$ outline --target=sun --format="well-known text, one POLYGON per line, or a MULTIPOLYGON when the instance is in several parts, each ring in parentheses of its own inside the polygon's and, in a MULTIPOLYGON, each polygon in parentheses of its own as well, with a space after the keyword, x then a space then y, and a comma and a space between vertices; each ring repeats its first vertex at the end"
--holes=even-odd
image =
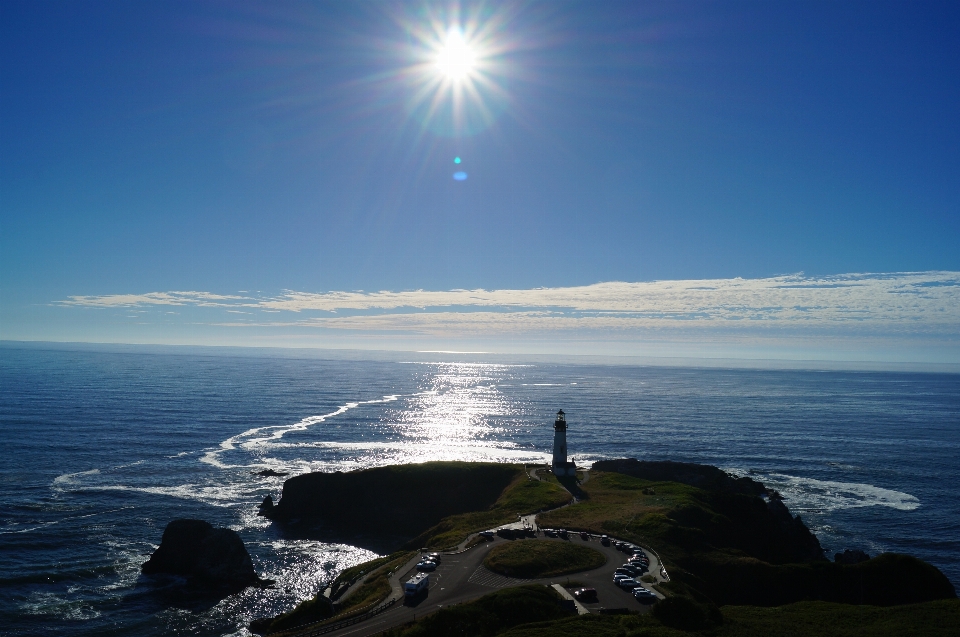
POLYGON ((469 77, 476 67, 477 56, 475 51, 466 40, 458 28, 449 29, 445 40, 437 52, 436 63, 437 70, 447 79, 455 82, 464 80, 469 77))

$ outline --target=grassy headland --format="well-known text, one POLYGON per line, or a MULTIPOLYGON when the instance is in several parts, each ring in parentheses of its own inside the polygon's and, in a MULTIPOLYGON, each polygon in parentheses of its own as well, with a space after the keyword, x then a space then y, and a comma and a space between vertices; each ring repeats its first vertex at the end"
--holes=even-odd
POLYGON ((555 541, 545 541, 533 542, 529 541, 503 544, 492 549, 484 560, 484 565, 490 570, 509 577, 532 579, 562 575, 598 568, 606 562, 604 555, 593 549, 581 545, 555 541))
MULTIPOLYGON (((587 483, 579 486, 581 502, 541 514, 538 524, 606 534, 655 548, 669 571, 671 582, 659 585, 671 598, 656 605, 651 615, 619 617, 599 616, 570 617, 558 610, 546 610, 546 597, 528 605, 528 597, 551 595, 526 586, 520 594, 505 591, 436 614, 392 635, 507 635, 511 637, 573 635, 681 635, 680 630, 696 630, 712 635, 824 635, 947 634, 957 624, 960 607, 953 586, 936 567, 909 556, 885 554, 853 566, 826 561, 818 542, 798 517, 791 516, 781 501, 753 480, 732 478, 714 468, 680 464, 615 461, 609 465, 637 475, 595 469, 587 483)), ((316 514, 327 524, 344 526, 392 524, 410 534, 407 547, 449 547, 457 544, 471 532, 514 521, 517 515, 557 507, 571 498, 554 480, 531 481, 520 466, 471 463, 429 463, 341 474, 333 479, 299 476, 287 482, 276 519, 316 514), (310 488, 343 488, 342 494, 309 494, 310 488)), ((571 559, 528 555, 541 546, 582 547, 558 542, 518 542, 505 545, 501 569, 534 568, 536 574, 510 574, 531 577, 560 574, 549 570, 571 559)), ((387 596, 386 574, 400 558, 394 555, 355 569, 381 568, 351 595, 340 616, 387 596)), ((324 611, 316 600, 301 613, 324 611)), ((297 608, 288 621, 296 622, 297 608)))
POLYGON ((758 496, 733 490, 704 489, 677 482, 655 482, 618 473, 597 472, 582 488, 589 498, 575 505, 544 514, 538 520, 538 524, 604 533, 657 548, 673 580, 662 587, 670 592, 717 604, 780 605, 809 599, 859 604, 892 605, 955 597, 953 586, 937 568, 910 556, 886 554, 856 565, 839 565, 823 558, 816 538, 776 500, 765 501, 758 496))

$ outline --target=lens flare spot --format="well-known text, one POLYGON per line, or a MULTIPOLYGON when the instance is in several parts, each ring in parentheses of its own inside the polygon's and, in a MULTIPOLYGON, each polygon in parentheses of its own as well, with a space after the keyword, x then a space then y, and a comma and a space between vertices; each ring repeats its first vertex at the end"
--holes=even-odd
POLYGON ((467 173, 462 171, 458 171, 453 174, 453 179, 458 181, 462 181, 466 180, 468 176, 467 173))
POLYGON ((454 163, 456 164, 460 164, 461 162, 461 158, 458 156, 454 158, 454 163))

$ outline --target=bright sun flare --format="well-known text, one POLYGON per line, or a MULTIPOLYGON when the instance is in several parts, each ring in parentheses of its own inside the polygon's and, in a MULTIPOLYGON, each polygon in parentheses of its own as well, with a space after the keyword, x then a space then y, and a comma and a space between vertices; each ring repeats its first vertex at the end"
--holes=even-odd
POLYGON ((443 75, 451 80, 456 81, 466 78, 474 68, 477 56, 458 29, 452 29, 448 32, 446 40, 438 52, 436 62, 437 68, 443 75))

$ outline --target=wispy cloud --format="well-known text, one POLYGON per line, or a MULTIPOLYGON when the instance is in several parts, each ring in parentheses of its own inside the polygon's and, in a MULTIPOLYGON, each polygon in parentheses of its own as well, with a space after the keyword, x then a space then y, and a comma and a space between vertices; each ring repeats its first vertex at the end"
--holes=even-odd
POLYGON ((63 305, 103 308, 130 307, 140 307, 162 305, 216 307, 227 306, 237 301, 254 300, 247 297, 215 294, 207 292, 187 291, 172 291, 168 292, 154 292, 142 294, 121 294, 90 296, 71 296, 59 303, 63 305))
POLYGON ((309 315, 298 319, 264 321, 261 326, 310 326, 355 330, 409 330, 430 332, 460 329, 520 331, 689 327, 696 325, 809 327, 846 325, 899 327, 920 331, 960 326, 960 272, 924 272, 920 273, 852 274, 818 277, 795 275, 756 279, 723 279, 643 282, 608 282, 576 287, 492 290, 337 292, 316 293, 287 291, 275 296, 224 295, 205 292, 178 292, 70 297, 61 304, 99 308, 171 305, 271 311, 309 315))

